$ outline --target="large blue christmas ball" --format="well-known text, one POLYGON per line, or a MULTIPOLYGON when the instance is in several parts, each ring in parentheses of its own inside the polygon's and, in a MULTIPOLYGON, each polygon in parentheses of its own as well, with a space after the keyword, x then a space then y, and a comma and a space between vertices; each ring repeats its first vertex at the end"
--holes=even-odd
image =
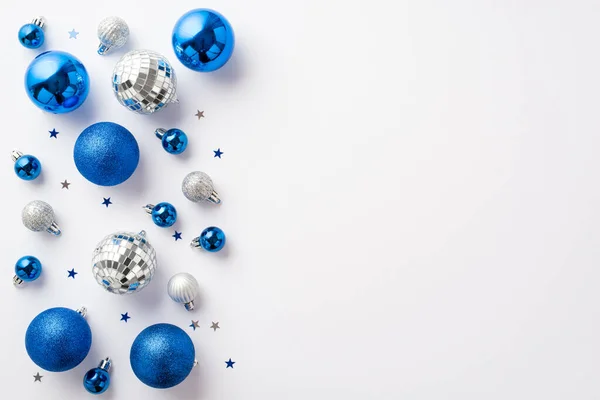
POLYGON ((88 127, 79 135, 74 148, 74 160, 77 168, 84 177, 91 182, 103 186, 113 186, 122 183, 132 175, 137 167, 139 160, 139 148, 135 137, 125 128, 118 124, 110 122, 99 122, 88 127))
POLYGON ((57 307, 42 312, 33 319, 26 332, 25 340, 26 350, 32 361, 42 369, 53 372, 60 372, 69 370, 80 364, 86 357, 90 349, 92 341, 92 335, 89 325, 82 315, 75 311, 67 308, 57 307))
POLYGON ((137 336, 132 345, 130 353, 130 361, 134 374, 145 384, 151 387, 163 389, 175 386, 182 382, 190 374, 195 362, 195 348, 189 336, 179 327, 169 324, 162 323, 153 325, 145 329, 137 336))
POLYGON ((208 9, 194 9, 183 15, 176 23, 172 35, 172 45, 176 55, 183 65, 195 71, 208 72, 221 68, 229 59, 233 53, 235 42, 233 29, 225 17, 216 11, 208 9))
POLYGON ((76 109, 83 104, 89 94, 89 76, 83 64, 75 57, 68 53, 60 51, 48 51, 40 54, 31 62, 25 73, 25 88, 30 99, 40 109, 57 114, 67 113, 76 109))

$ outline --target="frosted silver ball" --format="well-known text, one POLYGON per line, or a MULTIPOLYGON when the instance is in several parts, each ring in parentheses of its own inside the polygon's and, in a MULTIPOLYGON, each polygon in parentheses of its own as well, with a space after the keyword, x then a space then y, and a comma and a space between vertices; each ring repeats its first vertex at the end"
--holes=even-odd
POLYGON ((178 303, 184 304, 185 308, 189 311, 194 310, 194 300, 197 296, 199 291, 199 286, 197 281, 190 273, 179 273, 172 276, 169 281, 167 287, 167 291, 172 300, 178 303))
POLYGON ((104 19, 99 23, 97 31, 98 39, 101 41, 98 49, 98 54, 103 55, 115 49, 121 48, 126 43, 129 36, 129 28, 126 22, 121 17, 112 16, 104 19))
POLYGON ((154 249, 145 236, 145 232, 136 233, 119 231, 107 236, 97 245, 92 257, 92 273, 98 283, 108 291, 115 294, 128 294, 140 291, 150 283, 157 267, 156 254, 154 249))
POLYGON ((208 201, 217 204, 221 203, 218 193, 214 190, 214 186, 211 178, 205 173, 200 171, 196 171, 188 174, 184 179, 182 183, 182 192, 187 199, 193 202, 208 201))
POLYGON ((27 204, 22 211, 22 221, 25 227, 35 232, 46 231, 57 236, 60 235, 61 231, 55 221, 55 215, 53 209, 47 202, 36 200, 27 204))
POLYGON ((125 107, 134 112, 141 114, 151 114, 162 109, 170 103, 177 103, 176 91, 177 81, 175 73, 167 59, 162 55, 156 52, 148 50, 132 50, 123 56, 114 67, 112 80, 113 90, 118 101, 125 107))

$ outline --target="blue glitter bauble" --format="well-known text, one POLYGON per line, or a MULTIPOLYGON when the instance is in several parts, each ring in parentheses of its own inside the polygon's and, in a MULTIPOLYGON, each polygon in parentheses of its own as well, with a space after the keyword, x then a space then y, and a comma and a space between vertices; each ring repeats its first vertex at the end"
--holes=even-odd
POLYGON ((151 387, 163 389, 175 386, 182 382, 189 374, 194 366, 195 358, 195 348, 189 336, 179 327, 165 323, 153 325, 145 329, 137 336, 132 345, 130 353, 130 362, 134 373, 140 381, 151 387))
POLYGON ((164 150, 171 154, 181 154, 186 149, 188 144, 188 140, 187 136, 184 132, 179 129, 173 128, 175 129, 170 129, 160 136, 162 144, 164 150))
POLYGON ((233 29, 225 17, 218 12, 208 9, 195 9, 184 14, 176 23, 172 33, 172 46, 177 57, 182 64, 195 71, 208 72, 221 68, 229 59, 233 53, 235 42, 233 29))
POLYGON ((35 156, 29 155, 23 155, 16 160, 14 166, 14 170, 18 177, 22 179, 27 181, 35 179, 40 175, 42 167, 41 163, 35 156))
POLYGON ((33 256, 24 256, 17 261, 15 265, 15 275, 23 281, 28 282, 34 281, 41 275, 42 271, 42 265, 39 259, 33 256))
POLYGON ((60 51, 48 51, 38 55, 30 64, 25 73, 25 88, 29 97, 34 104, 42 110, 58 114, 66 113, 74 110, 83 104, 89 93, 89 76, 83 64, 75 57, 68 53, 60 51))
POLYGON ((85 375, 83 379, 83 385, 86 390, 90 393, 95 394, 100 394, 105 392, 108 388, 110 384, 110 376, 108 372, 104 369, 98 367, 88 371, 85 375))
POLYGON ((110 122, 99 122, 88 127, 79 135, 74 148, 74 161, 79 172, 90 182, 103 186, 112 186, 117 185, 125 181, 134 173, 139 161, 139 148, 135 137, 123 126, 110 122))
POLYGON ((60 307, 49 309, 41 313, 32 320, 26 332, 25 339, 26 351, 34 363, 45 370, 53 372, 61 372, 69 370, 80 364, 86 357, 90 349, 92 341, 92 334, 89 326, 84 317, 74 310, 60 307))
POLYGON ((25 47, 31 49, 36 49, 42 46, 44 42, 45 36, 43 29, 39 26, 33 23, 29 23, 22 26, 18 33, 19 42, 25 47))
POLYGON ((169 203, 165 202, 162 202, 154 206, 151 213, 152 219, 155 224, 160 227, 169 227, 173 225, 176 221, 177 217, 177 213, 175 207, 169 203))
POLYGON ((209 227, 202 231, 199 237, 199 242, 202 248, 210 252, 218 252, 225 246, 226 238, 224 232, 220 228, 212 226, 214 227, 209 227))

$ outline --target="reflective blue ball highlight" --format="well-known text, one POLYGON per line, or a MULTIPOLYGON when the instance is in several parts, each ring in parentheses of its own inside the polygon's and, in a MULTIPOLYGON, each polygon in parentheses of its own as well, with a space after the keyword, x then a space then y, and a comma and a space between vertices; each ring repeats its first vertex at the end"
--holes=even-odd
POLYGON ((203 230, 199 237, 199 242, 202 248, 210 252, 217 252, 221 250, 225 245, 226 237, 224 233, 221 229, 217 227, 212 226, 203 230))
POLYGON ((163 323, 150 326, 142 331, 133 342, 130 352, 130 363, 134 373, 139 380, 150 387, 162 389, 173 387, 184 381, 193 368, 195 359, 195 348, 189 336, 179 327, 163 323))
POLYGON ((75 57, 68 53, 60 51, 48 51, 38 55, 30 64, 25 73, 25 89, 30 99, 36 106, 45 111, 57 114, 67 113, 75 110, 83 104, 89 94, 89 76, 83 64, 75 57))
POLYGON ((97 367, 88 371, 85 375, 83 379, 83 385, 86 390, 90 393, 95 394, 100 394, 105 392, 108 388, 110 384, 110 377, 109 373, 105 370, 101 368, 97 367))
POLYGON ((100 122, 87 127, 79 136, 74 147, 74 160, 78 170, 88 181, 101 186, 114 186, 126 181, 136 170, 139 160, 139 148, 135 137, 123 126, 110 122, 100 122))
POLYGON ((92 341, 92 334, 89 326, 85 319, 77 312, 68 308, 57 307, 44 311, 34 318, 26 331, 25 340, 26 351, 33 362, 41 368, 51 372, 61 372, 69 370, 80 364, 86 357, 90 349, 92 341))
POLYGON ((15 275, 19 278, 25 282, 30 282, 38 279, 42 272, 42 265, 39 259, 35 258, 37 257, 27 255, 27 256, 22 257, 16 262, 15 267, 15 275))
POLYGON ((41 27, 32 23, 22 25, 18 33, 19 42, 25 47, 31 49, 36 49, 42 46, 44 42, 45 38, 45 34, 41 27))
POLYGON ((40 175, 42 168, 41 162, 34 156, 30 155, 23 155, 16 160, 14 166, 14 170, 17 176, 22 179, 28 181, 36 179, 40 175))
POLYGON ((151 216, 153 221, 157 226, 162 227, 170 227, 176 222, 177 218, 177 213, 175 207, 169 203, 165 202, 161 202, 155 206, 152 210, 151 216))
POLYGON ((161 139, 164 150, 171 154, 181 154, 186 149, 188 144, 188 140, 187 136, 184 132, 179 129, 170 129, 165 132, 161 139))
POLYGON ((202 72, 214 71, 222 67, 230 58, 233 52, 235 44, 234 32, 230 24, 224 16, 213 10, 201 8, 189 11, 176 22, 172 34, 172 45, 176 56, 183 65, 192 70, 202 72))

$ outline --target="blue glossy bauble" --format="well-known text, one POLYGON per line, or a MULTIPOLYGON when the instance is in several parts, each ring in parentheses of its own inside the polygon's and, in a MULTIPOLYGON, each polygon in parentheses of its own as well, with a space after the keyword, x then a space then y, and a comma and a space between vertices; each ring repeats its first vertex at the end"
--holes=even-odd
POLYGON ((161 139, 163 148, 170 154, 181 154, 186 148, 188 144, 188 140, 187 136, 184 132, 179 129, 170 129, 163 134, 161 139))
POLYGON ((38 279, 42 272, 42 265, 39 259, 33 256, 28 255, 20 258, 15 265, 15 275, 23 281, 30 282, 38 279))
POLYGON ((53 372, 61 372, 69 370, 80 364, 86 357, 90 349, 92 341, 92 334, 89 326, 84 317, 77 312, 66 308, 58 307, 46 310, 34 318, 26 331, 25 342, 27 352, 32 361, 42 369, 53 372))
POLYGON ((91 182, 101 186, 112 186, 120 184, 129 178, 136 170, 139 160, 139 148, 135 137, 123 126, 110 122, 100 122, 87 127, 79 136, 74 147, 74 160, 77 168, 84 177, 91 182))
POLYGON ((195 9, 184 14, 176 23, 172 33, 172 46, 177 57, 182 64, 195 71, 208 72, 221 68, 229 59, 233 53, 235 42, 233 29, 225 17, 218 12, 208 9, 195 9))
POLYGON ((105 392, 108 388, 110 384, 110 376, 108 372, 104 369, 98 367, 88 371, 85 375, 83 379, 83 385, 86 390, 90 393, 95 394, 100 394, 105 392))
POLYGON ((221 229, 217 227, 211 226, 202 231, 199 238, 199 242, 202 248, 210 252, 217 252, 221 250, 225 245, 226 237, 224 233, 221 229))
POLYGON ((16 160, 14 166, 14 170, 17 176, 22 179, 27 181, 36 179, 40 175, 42 167, 41 163, 35 156, 29 155, 23 155, 16 160))
POLYGON ((19 42, 25 47, 31 49, 36 49, 42 46, 44 42, 45 36, 43 29, 39 26, 32 23, 22 25, 18 33, 19 42))
POLYGON ((30 99, 36 106, 45 111, 57 114, 71 112, 83 104, 89 94, 89 76, 83 64, 75 57, 68 53, 60 51, 48 51, 38 55, 30 64, 25 73, 25 88, 30 99))
POLYGON ((160 227, 169 227, 173 225, 176 221, 177 217, 177 213, 175 207, 169 203, 165 202, 161 202, 154 207, 151 214, 153 222, 160 227))
POLYGON ((195 358, 195 348, 189 336, 179 327, 164 323, 150 326, 142 331, 133 342, 130 353, 130 362, 134 373, 140 381, 151 387, 163 389, 175 386, 182 382, 189 374, 194 366, 195 358))

